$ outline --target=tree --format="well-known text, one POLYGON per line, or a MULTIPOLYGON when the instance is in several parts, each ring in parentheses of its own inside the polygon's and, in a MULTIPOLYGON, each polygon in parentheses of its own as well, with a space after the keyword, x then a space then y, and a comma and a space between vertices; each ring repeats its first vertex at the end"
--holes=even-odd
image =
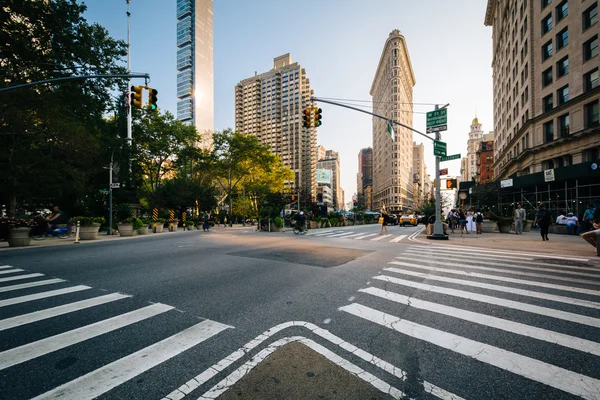
POLYGON ((155 198, 157 206, 172 210, 177 210, 181 212, 188 208, 196 209, 196 207, 201 211, 210 210, 216 207, 216 191, 214 186, 210 185, 202 185, 191 179, 187 178, 176 178, 164 182, 160 185, 155 198))
MULTIPOLYGON (((0 200, 6 203, 9 215, 13 215, 18 203, 33 206, 45 204, 60 198, 77 199, 89 192, 90 177, 102 167, 96 157, 99 149, 100 121, 111 100, 110 91, 118 87, 124 89, 127 82, 117 79, 101 80, 82 80, 36 86, 12 91, 0 95, 0 200)), ((6 0, 0 10, 0 40, 4 45, 0 47, 1 87, 73 75, 124 73, 123 58, 126 54, 126 43, 112 39, 104 28, 96 24, 89 24, 82 16, 86 8, 74 0, 32 1, 6 0)))

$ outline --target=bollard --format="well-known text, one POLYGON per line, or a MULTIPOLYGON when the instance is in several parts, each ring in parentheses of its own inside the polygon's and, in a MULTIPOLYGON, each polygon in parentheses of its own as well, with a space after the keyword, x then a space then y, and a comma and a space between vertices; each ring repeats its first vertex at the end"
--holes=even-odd
MULTIPOLYGON (((78 244, 80 242, 79 239, 80 225, 80 221, 77 221, 76 229, 75 242, 73 243, 78 244)), ((112 227, 111 228, 112 230, 112 227)))

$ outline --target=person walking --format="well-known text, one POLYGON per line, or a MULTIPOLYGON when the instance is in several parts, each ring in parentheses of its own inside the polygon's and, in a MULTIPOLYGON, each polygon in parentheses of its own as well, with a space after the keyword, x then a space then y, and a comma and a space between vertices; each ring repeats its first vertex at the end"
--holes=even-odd
POLYGON ((482 228, 483 218, 483 214, 479 211, 478 211, 475 217, 476 226, 476 230, 477 234, 482 234, 482 228))
POLYGON ((522 207, 520 203, 519 204, 518 202, 517 207, 514 211, 515 235, 516 234, 522 234, 523 230, 523 221, 525 220, 526 216, 526 212, 522 207))
POLYGON ((550 212, 546 210, 545 206, 542 202, 539 206, 534 222, 534 226, 537 221, 540 228, 540 233, 544 242, 549 240, 548 235, 548 231, 552 218, 550 212))
POLYGON ((468 231, 472 232, 476 231, 476 224, 474 218, 474 214, 473 209, 471 209, 467 212, 466 221, 466 226, 468 231))
POLYGON ((459 213, 459 220, 461 235, 463 232, 463 230, 466 230, 466 233, 469 234, 467 227, 466 214, 465 216, 464 210, 460 209, 458 215, 459 213))
POLYGON ((451 229, 451 232, 454 233, 454 226, 452 221, 453 219, 454 213, 454 209, 451 209, 446 216, 446 219, 450 229, 451 229))
POLYGON ((585 233, 586 232, 592 229, 593 229, 594 215, 595 209, 594 205, 591 203, 589 204, 588 204, 587 208, 583 216, 581 226, 581 231, 585 233))
POLYGON ((388 231, 387 227, 388 219, 389 218, 387 213, 386 210, 385 205, 381 210, 381 214, 380 218, 381 228, 379 235, 383 235, 382 234, 385 229, 386 236, 389 234, 388 231))

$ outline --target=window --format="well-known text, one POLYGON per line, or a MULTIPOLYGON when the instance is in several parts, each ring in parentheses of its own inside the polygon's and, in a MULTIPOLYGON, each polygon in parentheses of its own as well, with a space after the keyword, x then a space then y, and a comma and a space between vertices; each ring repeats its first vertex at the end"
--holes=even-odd
POLYGON ((568 15, 568 1, 566 0, 559 3, 559 4, 556 8, 556 18, 557 22, 561 20, 568 15))
POLYGON ((524 95, 525 93, 524 99, 524 104, 523 102, 524 106, 528 101, 529 94, 528 87, 526 87, 525 90, 524 95))
POLYGON ((598 85, 598 80, 599 76, 598 72, 598 68, 595 68, 595 69, 585 74, 584 75, 584 91, 586 92, 594 89, 599 86, 598 85))
POLYGON ((570 119, 569 114, 564 114, 566 115, 559 116, 557 121, 558 127, 558 138, 566 137, 569 133, 570 125, 570 119))
POLYGON ((596 3, 585 11, 584 12, 582 16, 583 18, 582 24, 585 31, 587 29, 598 21, 598 14, 597 3, 596 3))
POLYGON ((541 8, 543 9, 551 3, 551 0, 541 0, 541 8))
POLYGON ((557 69, 557 77, 561 77, 567 74, 568 74, 569 64, 568 60, 568 56, 567 56, 558 61, 556 65, 557 69))
POLYGON ((584 62, 598 55, 598 35, 596 35, 583 44, 583 60, 584 62))
POLYGON ((584 108, 585 127, 588 128, 599 124, 599 106, 600 100, 596 100, 592 102, 585 105, 584 108))
POLYGON ((551 67, 542 72, 542 86, 544 87, 551 83, 552 83, 553 79, 552 71, 552 67, 551 67))
POLYGON ((551 94, 543 98, 543 112, 547 112, 553 109, 553 95, 551 94))
POLYGON ((557 102, 558 106, 563 104, 569 100, 569 89, 568 85, 566 85, 558 90, 557 93, 557 102))
POLYGON ((553 52, 552 43, 552 39, 542 46, 542 60, 544 61, 550 57, 552 56, 553 52))
POLYGON ((557 46, 556 44, 557 50, 558 50, 564 47, 568 44, 568 29, 566 26, 564 29, 559 32, 556 36, 556 40, 557 46))
POLYGON ((552 15, 551 13, 546 16, 546 17, 542 19, 541 23, 542 35, 543 35, 552 29, 552 15))
POLYGON ((550 122, 547 122, 543 125, 544 139, 545 144, 554 140, 554 128, 553 121, 548 121, 550 122))

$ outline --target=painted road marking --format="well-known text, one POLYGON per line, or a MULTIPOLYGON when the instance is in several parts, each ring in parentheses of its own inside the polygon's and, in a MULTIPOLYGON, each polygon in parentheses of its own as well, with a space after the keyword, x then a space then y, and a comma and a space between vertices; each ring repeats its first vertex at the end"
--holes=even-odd
MULTIPOLYGON (((469 254, 478 253, 504 254, 508 254, 520 256, 528 256, 538 258, 548 258, 565 260, 574 261, 589 261, 589 258, 572 257, 570 256, 566 257, 546 254, 540 253, 531 253, 519 252, 509 251, 511 252, 491 250, 483 248, 479 248, 460 246, 456 246, 448 245, 440 246, 414 245, 413 247, 424 249, 444 250, 455 249, 468 250, 469 254)), ((507 258, 510 256, 505 256, 503 257, 507 258)))
POLYGON ((205 341, 226 329, 233 327, 210 320, 205 320, 172 336, 96 370, 34 398, 34 400, 58 399, 63 400, 91 400, 103 394, 142 373, 205 341))
POLYGON ((43 292, 24 296, 22 296, 4 300, 0 300, 0 307, 2 307, 17 304, 35 300, 46 298, 79 291, 91 289, 91 287, 82 285, 75 286, 56 290, 43 292))
POLYGON ((358 240, 366 238, 377 235, 377 233, 372 233, 374 234, 369 234, 361 236, 360 236, 353 239, 358 240))
POLYGON ((10 269, 0 270, 0 274, 7 274, 12 273, 25 271, 22 269, 17 268, 15 269, 10 269))
POLYGON ((14 276, 10 277, 0 278, 0 283, 3 282, 13 281, 17 280, 28 279, 36 277, 44 276, 44 274, 38 273, 31 273, 33 274, 29 274, 14 276))
POLYGON ((407 235, 401 235, 397 237, 389 241, 392 243, 396 243, 404 239, 407 235))
POLYGON ((0 265, 0 269, 14 268, 13 266, 9 265, 2 265, 1 267, 0 265))
POLYGON ((406 335, 428 342, 440 347, 513 373, 589 400, 597 400, 600 396, 600 380, 574 372, 531 358, 493 346, 406 320, 359 304, 354 303, 339 309, 343 311, 406 335))
POLYGON ((502 292, 553 301, 596 309, 600 309, 600 303, 563 296, 533 291, 522 289, 472 281, 438 276, 425 273, 403 270, 395 268, 386 268, 385 271, 412 276, 449 283, 453 283, 461 285, 482 288, 502 292))
MULTIPOLYGON (((329 236, 330 237, 339 237, 348 235, 352 236, 356 236, 351 234, 355 233, 352 231, 348 231, 350 232, 337 233, 333 235, 329 236)), ((358 235, 357 233, 356 235, 358 235)))
POLYGON ((386 235, 382 235, 376 238, 370 239, 372 241, 378 241, 389 237, 393 235, 388 234, 386 235))
POLYGON ((10 286, 0 287, 0 293, 14 290, 18 290, 28 288, 40 286, 57 283, 65 282, 65 280, 56 278, 52 279, 22 284, 14 285, 10 286))
POLYGON ((474 323, 533 338, 595 355, 600 357, 600 343, 528 325, 496 317, 469 311, 461 309, 402 295, 392 292, 372 287, 361 289, 359 291, 401 304, 407 305, 415 308, 445 315, 455 318, 474 323))
MULTIPOLYGON (((342 238, 344 239, 349 238, 353 238, 357 236, 364 235, 364 232, 360 232, 362 233, 357 233, 348 235, 344 235, 342 238)), ((329 236, 332 237, 334 236, 329 236)))
POLYGON ((600 319, 587 316, 554 309, 511 300, 450 288, 425 284, 408 280, 405 280, 385 275, 380 275, 373 278, 403 286, 419 289, 429 292, 438 293, 466 299, 518 310, 537 314, 590 326, 600 328, 600 319))
POLYGON ((103 304, 131 297, 131 296, 116 293, 106 295, 88 299, 51 308, 0 320, 0 331, 35 322, 76 311, 103 304))
POLYGON ((174 307, 158 303, 126 313, 79 328, 8 350, 0 353, 0 370, 2 370, 38 357, 89 339, 121 328, 168 311, 174 308, 174 307))
MULTIPOLYGON (((566 265, 561 265, 544 263, 521 261, 518 263, 523 264, 531 264, 527 265, 508 264, 504 263, 500 260, 495 262, 476 260, 472 257, 463 257, 452 254, 451 259, 455 262, 451 265, 455 267, 458 263, 455 261, 464 262, 474 262, 477 264, 496 266, 506 268, 512 268, 525 269, 539 271, 552 272, 571 275, 585 276, 595 278, 600 278, 600 269, 596 267, 597 268, 578 267, 566 265), (596 274, 566 270, 569 269, 596 271, 596 274), (555 267, 553 268, 539 267, 542 265, 555 267)), ((428 260, 439 264, 439 255, 425 254, 420 250, 405 249, 405 253, 418 256, 419 260, 428 260)), ((404 257, 395 257, 399 259, 404 257)))
POLYGON ((336 230, 330 230, 328 231, 320 231, 310 232, 306 234, 307 236, 321 234, 325 234, 339 232, 336 230))
POLYGON ((424 269, 430 271, 439 272, 463 276, 493 280, 524 285, 540 287, 590 295, 600 296, 600 291, 596 290, 582 288, 535 281, 511 278, 495 275, 484 274, 473 272, 458 270, 425 266, 412 263, 409 263, 394 261, 387 263, 390 264, 411 267, 411 268, 424 269))

